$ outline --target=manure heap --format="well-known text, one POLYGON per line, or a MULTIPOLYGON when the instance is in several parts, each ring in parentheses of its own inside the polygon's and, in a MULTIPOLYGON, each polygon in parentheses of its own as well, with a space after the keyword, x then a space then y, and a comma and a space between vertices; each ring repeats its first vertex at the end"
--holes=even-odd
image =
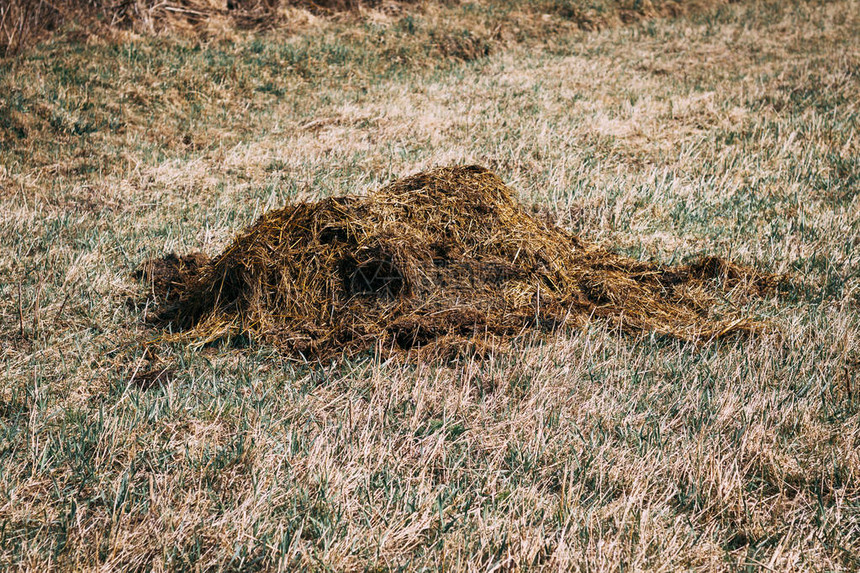
POLYGON ((473 166, 436 169, 402 179, 366 197, 341 197, 296 204, 266 213, 242 233, 218 256, 169 257, 145 262, 138 274, 147 278, 157 295, 157 320, 172 332, 168 337, 204 343, 220 339, 242 337, 271 344, 291 354, 317 357, 377 347, 380 351, 491 343, 533 328, 550 332, 564 325, 577 326, 596 316, 627 332, 654 332, 690 341, 705 341, 732 333, 756 330, 762 324, 729 308, 720 317, 714 314, 731 293, 760 296, 776 287, 777 278, 712 256, 684 266, 667 266, 630 259, 583 240, 526 213, 500 178, 484 168, 473 166))

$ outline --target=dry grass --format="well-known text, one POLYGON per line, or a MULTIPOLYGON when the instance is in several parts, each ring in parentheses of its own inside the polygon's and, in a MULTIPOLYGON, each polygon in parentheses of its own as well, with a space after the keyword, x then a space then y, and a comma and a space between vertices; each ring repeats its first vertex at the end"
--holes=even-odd
POLYGON ((178 0, 174 1, 126 0, 116 2, 107 0, 62 0, 55 2, 40 0, 7 0, 0 8, 0 53, 9 56, 40 41, 65 32, 79 39, 95 36, 111 37, 120 29, 146 34, 177 34, 206 35, 214 30, 245 29, 252 28, 263 29, 285 24, 284 11, 295 5, 304 5, 328 12, 355 9, 359 6, 350 0, 321 1, 320 3, 296 1, 284 3, 282 10, 280 0, 178 0))
MULTIPOLYGON (((860 4, 843 0, 825 3, 735 3, 710 13, 574 33, 558 14, 523 20, 541 28, 504 29, 488 56, 439 58, 439 38, 467 28, 463 18, 440 23, 432 10, 351 21, 307 16, 296 31, 234 32, 234 39, 154 36, 80 40, 63 35, 0 63, 0 463, 0 561, 7 568, 117 570, 439 569, 700 570, 737 569, 851 571, 860 566, 860 322, 860 172, 858 132, 860 4), (706 252, 801 279, 783 301, 751 300, 743 311, 774 323, 773 334, 700 346, 654 337, 627 337, 597 320, 550 341, 524 336, 483 360, 412 363, 388 361, 376 353, 312 364, 287 362, 268 346, 192 348, 163 342, 147 355, 140 289, 127 275, 150 256, 196 249, 215 254, 260 214, 291 202, 372 191, 401 176, 452 162, 488 164, 549 222, 638 260, 677 265, 706 252)), ((493 7, 461 5, 474 13, 474 37, 492 37, 493 7)))
MULTIPOLYGON (((341 21, 377 21, 410 13, 438 15, 436 29, 442 33, 438 39, 443 51, 452 50, 456 53, 488 50, 488 40, 499 40, 503 29, 513 27, 518 35, 527 35, 536 28, 535 19, 547 20, 554 16, 560 17, 555 27, 593 30, 655 17, 701 11, 725 4, 728 0, 589 0, 518 0, 514 2, 478 4, 428 0, 64 0, 56 2, 41 0, 7 0, 0 8, 0 55, 9 56, 41 40, 66 34, 81 40, 94 37, 112 38, 122 31, 148 35, 184 36, 198 39, 234 37, 238 30, 293 29, 310 14, 321 17, 333 17, 341 21), (491 11, 492 38, 448 34, 438 23, 463 18, 474 20, 476 8, 491 11)), ((481 30, 473 20, 462 31, 481 30)))

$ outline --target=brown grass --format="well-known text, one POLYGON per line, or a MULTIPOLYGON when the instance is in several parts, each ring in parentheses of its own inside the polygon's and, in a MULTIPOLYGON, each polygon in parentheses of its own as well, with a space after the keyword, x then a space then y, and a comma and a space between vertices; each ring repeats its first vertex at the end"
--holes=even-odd
MULTIPOLYGON (((234 28, 266 28, 278 25, 280 0, 178 0, 174 1, 140 0, 125 0, 117 2, 106 0, 61 0, 57 2, 42 0, 9 0, 0 5, 0 54, 9 55, 50 36, 52 32, 61 30, 70 31, 79 36, 108 35, 115 30, 133 30, 139 33, 205 31, 207 26, 217 22, 234 28)), ((329 9, 344 10, 355 4, 351 0, 335 0, 329 9)), ((325 2, 318 4, 306 2, 306 6, 326 9, 325 2)))
MULTIPOLYGON (((178 34, 202 37, 231 35, 234 30, 288 28, 295 23, 290 10, 301 9, 322 16, 350 14, 372 20, 375 16, 433 9, 443 11, 448 18, 461 16, 456 9, 448 9, 449 2, 405 0, 229 0, 63 0, 56 2, 41 0, 8 0, 0 6, 0 55, 9 56, 59 31, 70 32, 77 37, 110 36, 118 30, 128 30, 143 34, 178 34)), ((515 36, 528 37, 546 26, 546 19, 553 17, 560 19, 553 27, 573 27, 585 30, 596 30, 648 18, 674 16, 711 9, 729 0, 697 0, 690 2, 667 0, 602 0, 586 2, 582 0, 519 0, 498 6, 505 17, 496 18, 495 36, 501 36, 504 29, 515 28, 515 36)), ((462 50, 462 39, 452 36, 443 41, 443 49, 462 50)), ((478 51, 485 56, 488 49, 483 42, 478 51)), ((494 3, 484 1, 491 9, 494 3)))
MULTIPOLYGON (((388 571, 857 571, 860 564, 860 5, 858 0, 730 3, 710 13, 582 32, 553 12, 532 41, 493 44, 488 57, 437 59, 430 41, 466 26, 475 37, 493 38, 495 14, 485 5, 445 5, 464 12, 452 25, 429 12, 309 18, 306 28, 239 31, 232 40, 124 33, 84 40, 64 31, 0 63, 0 564, 10 571, 388 571), (781 300, 752 298, 736 312, 767 320, 780 335, 737 336, 701 346, 659 336, 618 335, 611 317, 546 335, 531 329, 486 356, 448 361, 389 360, 383 352, 304 363, 283 359, 265 343, 237 346, 160 342, 146 346, 139 288, 128 276, 147 257, 196 249, 216 255, 265 212, 347 194, 357 201, 405 175, 451 164, 486 164, 517 192, 519 205, 540 205, 537 218, 632 259, 674 266, 711 254, 775 273, 800 276, 781 300)), ((500 31, 502 38, 525 37, 532 29, 513 25, 500 31)))

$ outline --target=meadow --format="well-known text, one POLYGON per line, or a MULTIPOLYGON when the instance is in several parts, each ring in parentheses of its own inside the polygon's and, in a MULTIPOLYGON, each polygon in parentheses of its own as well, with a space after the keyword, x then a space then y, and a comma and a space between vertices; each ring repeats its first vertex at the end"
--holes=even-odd
POLYGON ((721 3, 524 1, 381 4, 345 14, 288 8, 277 26, 244 28, 214 17, 178 30, 124 28, 98 34, 72 24, 0 59, 0 564, 10 570, 310 570, 851 571, 860 567, 860 2, 856 0, 721 3), (304 363, 264 345, 199 345, 163 342, 144 320, 146 285, 131 275, 145 259, 172 252, 216 253, 263 212, 293 202, 366 192, 426 168, 474 163, 493 169, 541 217, 626 256, 674 264, 708 253, 790 278, 790 288, 742 309, 771 325, 762 333, 699 345, 654 335, 626 336, 600 320, 551 336, 525 333, 488 357, 462 356, 452 361, 416 361, 373 354, 304 363), (155 378, 137 378, 153 347, 169 367, 155 378))

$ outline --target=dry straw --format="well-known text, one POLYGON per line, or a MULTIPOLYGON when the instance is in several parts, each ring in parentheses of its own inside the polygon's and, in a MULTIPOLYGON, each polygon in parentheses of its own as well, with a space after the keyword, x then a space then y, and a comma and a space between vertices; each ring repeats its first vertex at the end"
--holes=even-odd
POLYGON ((321 356, 376 347, 384 350, 445 349, 492 344, 529 328, 552 331, 562 326, 577 326, 594 317, 610 320, 626 332, 656 332, 685 340, 700 341, 758 329, 762 323, 731 310, 719 317, 713 311, 730 290, 758 296, 776 287, 777 278, 711 256, 686 266, 665 266, 624 257, 581 239, 526 213, 500 178, 482 167, 440 168, 402 179, 366 197, 342 197, 292 205, 267 213, 237 237, 225 251, 210 261, 200 256, 161 259, 145 263, 141 271, 163 296, 158 318, 182 339, 204 342, 242 336, 272 344, 294 355, 321 356))

